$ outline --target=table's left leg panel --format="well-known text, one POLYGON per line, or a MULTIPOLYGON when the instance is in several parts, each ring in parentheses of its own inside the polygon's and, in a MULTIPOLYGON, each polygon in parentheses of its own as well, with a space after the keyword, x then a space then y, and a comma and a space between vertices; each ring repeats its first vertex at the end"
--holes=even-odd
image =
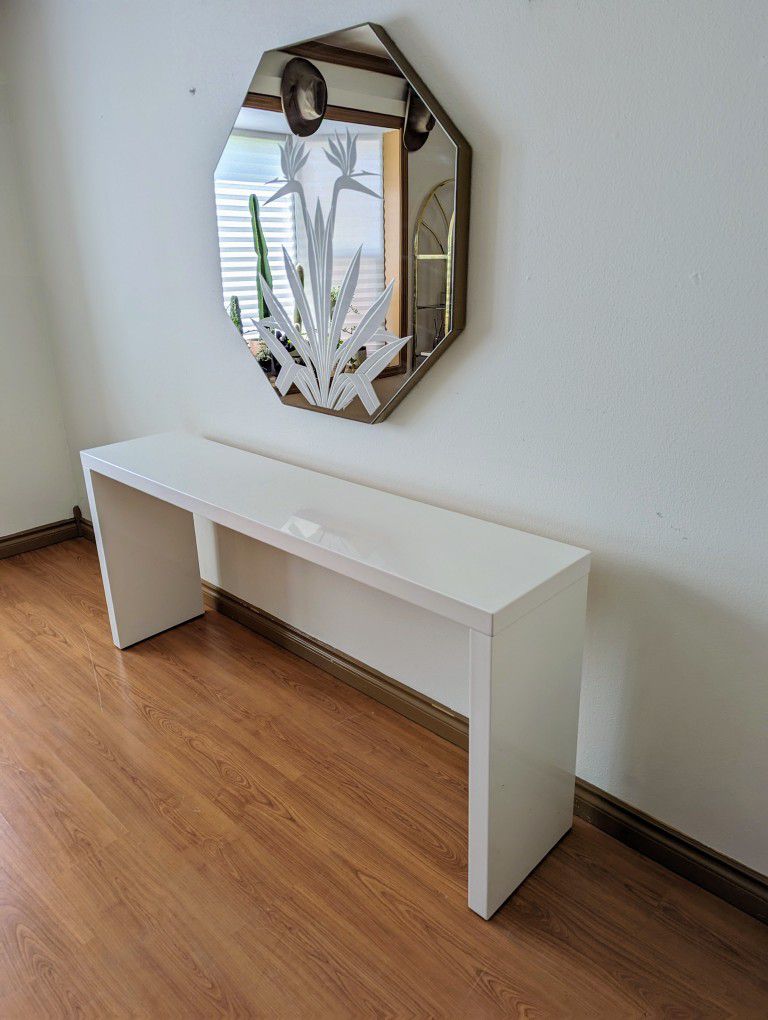
POLYGON ((201 584, 192 513, 94 471, 86 470, 85 475, 113 639, 118 648, 124 648, 203 613, 201 584))

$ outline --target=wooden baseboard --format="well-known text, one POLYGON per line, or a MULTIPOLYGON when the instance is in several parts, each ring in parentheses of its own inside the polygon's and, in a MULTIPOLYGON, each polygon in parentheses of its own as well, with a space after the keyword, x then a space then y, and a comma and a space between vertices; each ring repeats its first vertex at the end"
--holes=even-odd
POLYGON ((51 523, 0 538, 0 560, 78 537, 78 527, 74 516, 71 518, 51 523))
POLYGON ((78 536, 92 542, 95 542, 95 537, 93 525, 91 521, 83 517, 79 505, 74 508, 74 514, 78 529, 78 536))
MULTIPOLYGON (((758 919, 768 923, 768 879, 667 826, 583 780, 577 778, 573 813, 632 848, 758 919)), ((317 666, 440 736, 465 749, 468 745, 468 719, 418 694, 400 683, 223 590, 207 582, 203 582, 204 601, 207 608, 216 610, 317 666)))
POLYGON ((578 816, 630 847, 764 923, 768 923, 768 878, 725 856, 584 781, 577 778, 574 812, 578 816))
POLYGON ((84 538, 91 541, 95 541, 92 522, 83 517, 80 506, 74 506, 71 518, 30 529, 15 534, 0 538, 0 559, 6 558, 76 538, 84 538))

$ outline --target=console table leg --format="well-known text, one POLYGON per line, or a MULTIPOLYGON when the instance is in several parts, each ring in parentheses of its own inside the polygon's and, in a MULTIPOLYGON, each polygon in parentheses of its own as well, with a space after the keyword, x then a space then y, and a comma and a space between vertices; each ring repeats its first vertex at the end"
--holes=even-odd
POLYGON ((202 614, 203 608, 200 576, 192 513, 93 471, 86 470, 85 475, 114 645, 123 648, 202 614))
POLYGON ((487 920, 572 826, 576 751, 587 579, 581 579, 493 636, 470 631, 469 823, 469 907, 487 920))

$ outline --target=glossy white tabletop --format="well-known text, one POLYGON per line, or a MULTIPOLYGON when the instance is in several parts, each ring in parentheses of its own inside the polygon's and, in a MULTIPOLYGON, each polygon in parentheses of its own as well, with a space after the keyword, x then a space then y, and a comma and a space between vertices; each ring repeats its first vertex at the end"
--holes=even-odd
POLYGON ((184 433, 166 433, 88 450, 80 454, 84 466, 221 524, 491 635, 589 572, 588 551, 311 471, 184 433))

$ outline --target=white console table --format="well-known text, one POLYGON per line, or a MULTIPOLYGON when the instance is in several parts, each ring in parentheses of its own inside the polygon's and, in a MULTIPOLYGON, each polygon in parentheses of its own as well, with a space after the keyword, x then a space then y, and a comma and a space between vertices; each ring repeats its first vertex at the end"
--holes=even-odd
POLYGON ((470 647, 468 906, 488 919, 571 826, 582 653, 589 554, 584 550, 314 472, 186 434, 157 435, 84 451, 82 457, 114 643, 121 649, 202 614, 203 608, 193 513, 464 625, 470 647))

